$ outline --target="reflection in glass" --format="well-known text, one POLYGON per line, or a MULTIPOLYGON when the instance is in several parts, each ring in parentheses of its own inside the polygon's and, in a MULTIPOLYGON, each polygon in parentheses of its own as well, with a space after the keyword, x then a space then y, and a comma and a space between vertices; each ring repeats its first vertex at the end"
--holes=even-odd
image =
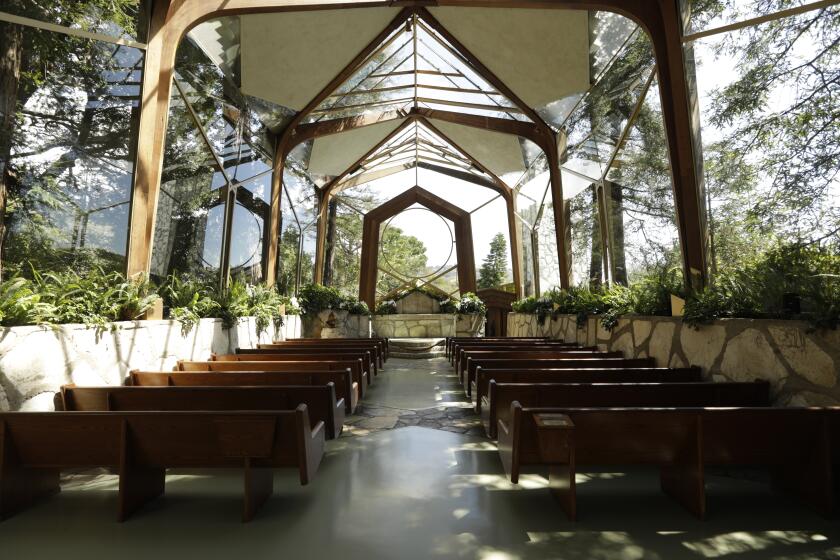
POLYGON ((41 271, 100 266, 107 270, 124 270, 129 212, 138 126, 140 89, 144 56, 139 49, 77 38, 31 28, 0 23, 0 32, 20 35, 18 58, 24 63, 19 76, 4 76, 6 86, 17 87, 17 99, 10 98, 11 105, 0 110, 11 115, 10 130, 0 132, 0 161, 6 164, 0 171, 8 193, 7 224, 3 254, 7 270, 13 272, 29 268, 24 265, 30 261, 41 271))

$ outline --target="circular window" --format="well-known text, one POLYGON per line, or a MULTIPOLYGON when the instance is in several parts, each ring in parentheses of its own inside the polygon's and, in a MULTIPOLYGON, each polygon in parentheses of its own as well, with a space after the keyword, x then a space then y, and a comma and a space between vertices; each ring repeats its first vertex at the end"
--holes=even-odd
POLYGON ((383 268, 407 279, 419 280, 436 276, 449 266, 454 254, 455 241, 451 225, 445 218, 427 208, 413 207, 405 210, 389 219, 380 230, 380 251, 383 268), (434 271, 418 275, 400 269, 396 254, 388 254, 396 252, 381 241, 388 235, 389 229, 399 230, 403 235, 410 235, 418 239, 424 244, 426 252, 435 262, 443 262, 434 271))

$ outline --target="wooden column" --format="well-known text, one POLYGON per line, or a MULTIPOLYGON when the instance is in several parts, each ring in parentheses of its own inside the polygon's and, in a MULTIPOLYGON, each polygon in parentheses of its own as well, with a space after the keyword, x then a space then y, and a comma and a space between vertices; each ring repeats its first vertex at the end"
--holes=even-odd
POLYGON ((521 268, 521 244, 520 229, 517 225, 516 220, 516 194, 512 192, 506 198, 507 217, 508 221, 511 256, 511 264, 514 287, 514 292, 517 299, 523 297, 522 273, 521 268))
POLYGON ((179 40, 167 36, 167 16, 170 0, 152 0, 148 45, 145 53, 138 146, 136 160, 135 180, 132 197, 127 256, 127 276, 131 277, 142 274, 148 275, 151 265, 152 245, 161 178, 175 52, 179 40))
POLYGON ((328 213, 328 205, 331 194, 325 190, 319 190, 317 194, 319 207, 318 208, 317 234, 314 279, 314 283, 319 284, 323 284, 325 258, 326 240, 326 236, 328 213))
POLYGON ((571 268, 570 247, 571 245, 568 232, 560 166, 558 136, 546 131, 546 137, 543 144, 549 166, 550 180, 552 200, 559 268, 558 272, 560 281, 560 288, 567 289, 571 284, 570 280, 571 268))

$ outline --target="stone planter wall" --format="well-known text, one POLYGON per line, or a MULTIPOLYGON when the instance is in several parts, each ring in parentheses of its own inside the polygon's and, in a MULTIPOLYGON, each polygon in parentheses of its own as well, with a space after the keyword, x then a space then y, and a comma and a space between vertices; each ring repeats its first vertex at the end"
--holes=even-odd
POLYGON ((113 328, 102 331, 75 324, 51 327, 33 326, 0 329, 0 410, 53 410, 53 394, 64 384, 72 383, 85 386, 121 385, 131 369, 170 371, 179 359, 207 360, 212 353, 231 353, 238 347, 251 347, 274 340, 300 336, 299 323, 294 317, 287 317, 283 328, 275 333, 273 326, 257 337, 254 318, 242 318, 236 328, 224 330, 219 319, 203 319, 191 330, 183 335, 181 323, 174 321, 143 321, 114 323, 113 328))
POLYGON ((508 336, 543 336, 623 351, 627 357, 654 357, 658 366, 682 367, 688 365, 699 365, 707 378, 717 381, 750 381, 758 378, 770 381, 776 404, 792 406, 813 406, 840 405, 840 330, 810 332, 809 324, 793 321, 735 319, 721 320, 695 330, 683 324, 680 318, 656 317, 637 317, 621 319, 612 333, 603 328, 597 318, 589 318, 583 328, 578 328, 575 316, 561 316, 553 320, 549 318, 541 326, 536 315, 511 313, 508 317, 508 336))
POLYGON ((308 338, 367 338, 371 336, 371 318, 366 315, 351 315, 348 311, 336 310, 323 310, 315 317, 301 316, 302 336, 308 338))
POLYGON ((456 335, 456 316, 449 314, 394 314, 373 316, 373 331, 375 336, 393 338, 440 338, 456 335))
POLYGON ((460 337, 479 337, 484 336, 486 319, 484 315, 458 315, 456 322, 456 332, 455 336, 460 337))

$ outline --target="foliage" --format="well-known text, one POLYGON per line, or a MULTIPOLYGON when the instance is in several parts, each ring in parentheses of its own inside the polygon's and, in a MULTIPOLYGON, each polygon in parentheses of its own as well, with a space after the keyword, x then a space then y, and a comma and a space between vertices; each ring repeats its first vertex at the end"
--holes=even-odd
POLYGON ((463 294, 457 305, 457 313, 460 315, 484 315, 487 310, 485 303, 473 293, 468 292, 463 294))
POLYGON ((248 298, 248 316, 255 317, 257 335, 267 331, 269 324, 273 324, 276 331, 283 326, 283 316, 281 313, 281 308, 288 300, 275 289, 262 285, 247 286, 248 298))
POLYGON ((16 276, 0 284, 0 323, 4 326, 16 326, 34 324, 53 324, 80 323, 101 328, 111 322, 134 320, 139 318, 153 306, 158 297, 155 288, 145 279, 128 280, 119 273, 108 273, 100 269, 94 269, 83 275, 70 271, 58 273, 50 272, 42 274, 32 270, 32 279, 16 276))
POLYGON ((458 313, 459 301, 457 298, 448 298, 440 302, 440 314, 454 314, 458 313))
POLYGON ((375 310, 375 315, 392 315, 397 313, 397 308, 395 300, 384 300, 378 304, 375 310))
POLYGON ((498 233, 493 238, 490 244, 490 249, 488 254, 485 258, 479 271, 478 288, 491 288, 499 286, 504 283, 508 271, 507 252, 507 242, 503 233, 498 233))
POLYGON ((31 281, 20 277, 15 277, 0 283, 0 324, 6 327, 45 323, 52 317, 54 309, 50 304, 41 301, 41 294, 35 291, 31 281))
POLYGON ((784 244, 774 246, 765 253, 746 263, 742 269, 725 271, 718 275, 713 285, 699 293, 688 296, 684 313, 684 321, 691 326, 698 327, 720 318, 743 317, 792 319, 799 318, 807 320, 816 328, 836 328, 840 322, 840 252, 837 247, 822 247, 815 245, 784 244), (791 298, 800 301, 800 310, 786 308, 785 300, 791 298))
POLYGON ((369 315, 370 311, 366 303, 352 297, 343 295, 337 288, 324 286, 319 284, 308 284, 301 289, 300 294, 299 301, 303 316, 314 316, 325 310, 345 310, 354 315, 369 315))
POLYGON ((213 298, 213 290, 207 283, 186 275, 172 275, 167 280, 160 292, 163 298, 165 308, 168 308, 170 318, 177 320, 181 323, 182 332, 184 336, 203 318, 215 317, 219 310, 219 305, 213 298))
POLYGON ((370 310, 366 302, 360 301, 354 298, 346 298, 342 303, 340 308, 347 310, 349 314, 354 315, 370 315, 370 310))

